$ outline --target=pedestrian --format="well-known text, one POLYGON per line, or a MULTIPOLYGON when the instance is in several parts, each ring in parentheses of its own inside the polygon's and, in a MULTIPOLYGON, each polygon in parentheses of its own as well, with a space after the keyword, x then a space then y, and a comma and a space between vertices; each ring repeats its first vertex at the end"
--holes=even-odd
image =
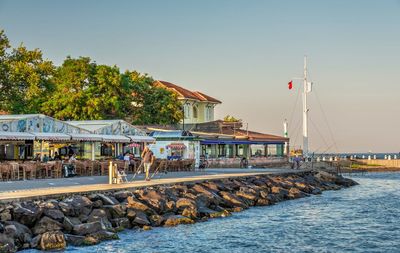
POLYGON ((145 147, 145 148, 141 155, 144 166, 145 174, 145 179, 146 181, 150 181, 150 177, 149 176, 151 165, 153 164, 155 157, 152 151, 147 147, 145 147))

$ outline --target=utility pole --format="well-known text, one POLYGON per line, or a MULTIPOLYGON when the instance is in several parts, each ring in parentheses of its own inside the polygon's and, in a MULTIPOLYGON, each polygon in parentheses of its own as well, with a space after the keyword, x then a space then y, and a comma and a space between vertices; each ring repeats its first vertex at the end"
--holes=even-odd
POLYGON ((308 83, 307 76, 307 58, 305 55, 304 60, 304 67, 303 94, 303 156, 307 159, 309 155, 308 144, 308 111, 309 111, 307 103, 307 93, 311 91, 311 83, 308 83))

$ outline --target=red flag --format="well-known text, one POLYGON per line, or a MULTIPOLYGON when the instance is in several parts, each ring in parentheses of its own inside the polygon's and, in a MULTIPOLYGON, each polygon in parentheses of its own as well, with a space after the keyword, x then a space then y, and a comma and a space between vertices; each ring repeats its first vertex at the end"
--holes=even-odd
POLYGON ((288 84, 288 88, 290 89, 294 88, 293 87, 292 79, 288 84))

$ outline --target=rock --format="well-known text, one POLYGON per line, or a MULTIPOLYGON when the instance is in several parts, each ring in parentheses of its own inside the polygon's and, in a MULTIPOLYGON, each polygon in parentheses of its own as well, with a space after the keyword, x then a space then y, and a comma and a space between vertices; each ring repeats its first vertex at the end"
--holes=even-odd
POLYGON ((132 225, 140 225, 138 226, 150 225, 150 223, 145 213, 140 211, 138 211, 137 210, 136 215, 133 221, 132 220, 132 225))
POLYGON ((130 229, 132 226, 130 220, 128 218, 124 217, 125 218, 120 218, 112 219, 111 222, 112 226, 118 229, 119 230, 130 229))
POLYGON ((139 197, 139 199, 147 204, 147 205, 158 213, 163 213, 165 210, 166 201, 166 197, 161 195, 160 193, 154 190, 144 191, 145 190, 141 190, 136 192, 139 197))
POLYGON ((243 210, 243 208, 241 207, 234 207, 234 209, 233 207, 231 211, 234 212, 242 212, 243 210))
POLYGON ((37 222, 37 223, 32 230, 35 235, 42 234, 46 232, 57 231, 59 231, 63 229, 63 225, 61 223, 46 216, 43 216, 39 222, 37 222))
POLYGON ((98 199, 98 200, 93 201, 93 208, 102 208, 103 207, 103 203, 102 200, 98 199))
POLYGON ((294 188, 290 188, 288 195, 289 200, 290 199, 294 199, 301 198, 307 196, 306 194, 302 192, 297 188, 293 187, 294 188))
POLYGON ((181 210, 186 209, 184 208, 190 207, 194 209, 196 209, 197 208, 196 203, 194 200, 187 198, 180 198, 176 203, 176 207, 181 210))
POLYGON ((113 219, 125 217, 126 213, 126 207, 121 205, 122 204, 118 204, 116 205, 104 205, 103 207, 105 210, 109 219, 113 219))
POLYGON ((106 229, 104 225, 99 221, 95 221, 95 222, 86 223, 84 224, 74 225, 73 228, 72 233, 75 235, 85 235, 92 234, 99 231, 104 230, 106 229))
POLYGON ((257 200, 255 204, 257 206, 266 206, 270 204, 269 200, 266 198, 261 198, 257 199, 257 200))
POLYGON ((152 225, 153 226, 157 227, 162 225, 164 221, 164 220, 163 216, 156 214, 157 215, 153 215, 149 217, 150 221, 152 225))
POLYGON ((69 217, 65 216, 64 218, 63 225, 64 229, 69 233, 72 232, 74 226, 77 225, 81 224, 81 222, 78 218, 74 217, 69 217))
POLYGON ((132 196, 132 193, 130 191, 122 190, 124 191, 120 191, 113 193, 113 195, 119 202, 123 202, 126 201, 126 200, 128 196, 132 196))
POLYGON ((322 192, 320 188, 316 187, 312 189, 311 194, 317 195, 322 194, 322 192))
POLYGON ((54 231, 50 232, 43 233, 40 240, 40 249, 45 250, 56 250, 65 249, 66 247, 66 243, 65 238, 63 233, 59 231, 54 231))
POLYGON ((65 234, 65 238, 68 245, 78 246, 82 246, 87 245, 84 242, 86 237, 85 236, 81 236, 69 234, 65 234))
POLYGON ((32 239, 30 243, 30 247, 35 249, 39 248, 40 240, 41 242, 41 236, 43 235, 38 235, 33 238, 32 239))
POLYGON ((90 237, 92 237, 96 239, 98 241, 114 240, 118 240, 119 238, 117 234, 109 231, 104 230, 100 230, 100 231, 90 234, 90 237))
POLYGON ((144 226, 141 228, 145 231, 151 230, 153 228, 150 226, 144 226))
POLYGON ((244 203, 236 196, 231 193, 223 191, 221 191, 220 194, 226 201, 227 202, 232 206, 230 207, 237 207, 248 208, 248 206, 244 203))
POLYGON ((87 220, 89 223, 98 221, 102 223, 107 229, 112 228, 112 225, 109 220, 107 216, 107 214, 105 210, 99 209, 93 209, 90 215, 89 215, 87 220))
POLYGON ((0 220, 1 222, 10 221, 12 218, 11 213, 9 209, 4 209, 0 214, 0 220))
POLYGON ((84 238, 83 245, 89 246, 98 244, 101 241, 99 241, 95 238, 89 235, 90 236, 87 236, 84 238))
POLYGON ((14 243, 16 247, 21 248, 22 248, 24 244, 29 243, 32 239, 32 233, 30 229, 26 226, 17 222, 13 221, 7 221, 6 223, 5 221, 4 234, 14 239, 14 243))
POLYGON ((62 211, 55 209, 44 209, 44 215, 45 215, 50 218, 59 222, 63 222, 64 218, 64 213, 62 211))
POLYGON ((92 201, 88 198, 83 196, 78 195, 71 198, 64 199, 64 201, 60 202, 59 205, 63 213, 68 216, 77 217, 82 214, 87 215, 89 215, 92 209, 93 205, 92 201))
POLYGON ((119 201, 115 198, 112 196, 107 196, 103 194, 97 194, 97 195, 102 201, 104 205, 115 205, 119 204, 119 201))
POLYGON ((287 198, 289 192, 288 191, 288 190, 278 186, 273 186, 271 189, 271 193, 275 195, 280 199, 282 199, 282 200, 287 198))
POLYGON ((130 195, 127 199, 128 203, 127 204, 127 208, 130 208, 144 212, 149 215, 153 215, 156 212, 149 207, 131 196, 130 195))
POLYGON ((40 217, 42 214, 42 209, 32 203, 20 203, 22 204, 17 203, 14 208, 13 211, 13 216, 14 220, 29 227, 33 226, 40 217))
POLYGON ((16 247, 13 239, 5 234, 0 233, 0 252, 5 253, 11 252, 15 252, 17 251, 17 247, 16 247))
POLYGON ((198 218, 198 213, 197 208, 189 207, 188 207, 183 210, 182 215, 189 218, 194 220, 198 218))
POLYGON ((176 226, 180 224, 192 224, 195 222, 192 219, 185 217, 181 215, 172 215, 168 217, 167 217, 165 222, 164 225, 165 226, 169 227, 174 226, 176 226))
POLYGON ((130 220, 132 221, 136 216, 136 212, 135 209, 130 209, 132 208, 128 209, 127 208, 127 212, 126 217, 130 220))
POLYGON ((175 201, 170 200, 172 201, 167 201, 165 205, 165 213, 171 212, 175 213, 177 209, 176 210, 176 205, 175 201))

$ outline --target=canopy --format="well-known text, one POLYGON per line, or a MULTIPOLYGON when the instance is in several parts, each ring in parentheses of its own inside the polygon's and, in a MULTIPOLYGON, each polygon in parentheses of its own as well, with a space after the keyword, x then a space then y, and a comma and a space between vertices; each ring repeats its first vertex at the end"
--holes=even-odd
POLYGON ((130 143, 131 141, 131 139, 125 136, 121 135, 98 135, 102 137, 103 141, 104 142, 121 143, 130 143))
POLYGON ((155 138, 148 136, 144 136, 132 135, 128 135, 128 137, 132 140, 130 141, 137 142, 154 142, 155 140, 155 138))
POLYGON ((140 144, 136 143, 133 143, 129 144, 129 147, 140 147, 140 144))
POLYGON ((32 133, 36 138, 36 140, 54 141, 67 141, 71 140, 71 136, 66 134, 60 133, 46 133, 40 132, 42 133, 32 133))
POLYGON ((76 133, 70 133, 72 134, 68 134, 72 137, 72 140, 81 141, 93 141, 91 142, 98 141, 102 141, 103 139, 101 135, 95 134, 76 133))
POLYGON ((6 132, 0 131, 0 140, 34 140, 35 138, 35 136, 29 133, 21 132, 6 132))
POLYGON ((171 149, 182 150, 187 148, 185 144, 181 143, 172 143, 168 145, 167 144, 167 148, 171 149))

